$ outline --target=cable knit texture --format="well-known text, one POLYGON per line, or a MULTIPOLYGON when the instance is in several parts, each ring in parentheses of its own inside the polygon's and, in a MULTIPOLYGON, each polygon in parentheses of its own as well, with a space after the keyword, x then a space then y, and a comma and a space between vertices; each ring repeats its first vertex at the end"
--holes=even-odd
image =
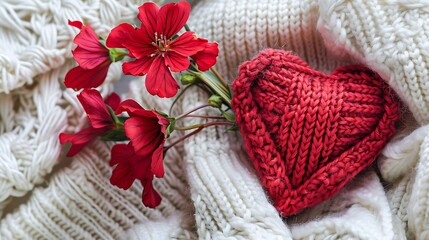
MULTIPOLYGON (((44 1, 22 1, 6 0, 0 2, 0 15, 2 19, 0 26, 0 99, 1 106, 0 111, 0 217, 8 202, 14 197, 21 197, 45 181, 45 177, 59 161, 61 147, 58 140, 58 134, 64 130, 75 131, 81 128, 85 118, 73 91, 64 89, 62 84, 65 74, 75 63, 71 58, 72 40, 78 30, 67 25, 67 20, 82 20, 86 23, 91 25, 97 33, 103 36, 107 35, 111 27, 123 21, 132 21, 138 6, 136 2, 128 1, 108 1, 94 2, 67 0, 50 2, 44 1)), ((104 96, 112 90, 112 82, 120 77, 120 65, 113 65, 105 83, 100 90, 104 96)))
POLYGON ((429 31, 427 27, 429 23, 429 3, 425 1, 381 0, 320 0, 321 16, 318 26, 332 52, 339 55, 350 54, 380 74, 398 94, 407 105, 419 123, 424 124, 429 123, 429 60, 428 45, 429 31))
POLYGON ((428 45, 429 29, 427 28, 429 20, 429 1, 380 0, 358 1, 338 0, 340 1, 324 0, 320 2, 320 18, 318 24, 318 28, 331 52, 342 55, 349 54, 379 73, 399 95, 419 124, 424 126, 412 132, 413 126, 407 122, 408 126, 384 149, 379 163, 381 175, 387 184, 387 196, 392 212, 395 235, 395 239, 428 239, 429 227, 429 210, 427 196, 429 195, 428 182, 429 165, 427 140, 429 135, 428 127, 429 119, 429 88, 428 82, 429 62, 428 45))
POLYGON ((277 209, 285 216, 296 214, 304 208, 312 206, 333 196, 353 177, 373 162, 390 137, 395 133, 394 122, 399 119, 399 105, 389 89, 382 86, 382 79, 368 69, 360 66, 351 66, 338 68, 329 76, 313 70, 298 57, 289 52, 267 49, 252 60, 244 63, 240 68, 239 75, 233 85, 234 96, 232 106, 237 116, 236 120, 246 142, 246 147, 263 184, 274 201, 277 209))
MULTIPOLYGON (((103 0, 87 1, 65 0, 50 1, 2 0, 0 6, 0 133, 0 239, 260 239, 384 239, 427 238, 427 209, 424 203, 427 196, 427 155, 422 144, 427 134, 422 131, 404 142, 399 137, 392 142, 393 152, 385 151, 380 163, 382 176, 388 184, 387 195, 383 190, 379 177, 371 170, 356 177, 334 197, 295 216, 283 220, 267 198, 244 150, 239 136, 225 132, 225 128, 212 128, 171 149, 165 158, 165 178, 155 180, 155 186, 164 199, 157 209, 145 208, 141 202, 141 186, 137 182, 126 192, 109 184, 111 169, 108 165, 110 146, 96 140, 72 159, 65 159, 58 141, 58 134, 63 131, 76 132, 86 124, 86 118, 73 90, 63 89, 64 74, 76 64, 71 58, 72 40, 78 30, 67 25, 67 19, 78 20, 91 24, 98 35, 106 36, 112 27, 122 22, 132 22, 137 13, 137 8, 145 1, 137 0, 103 0), (409 200, 420 203, 410 207, 409 200)), ((328 44, 327 50, 316 27, 319 16, 319 3, 315 0, 233 0, 196 0, 187 25, 200 36, 219 42, 220 52, 216 67, 230 82, 237 77, 239 65, 267 47, 292 51, 316 70, 328 73, 340 66, 350 63, 349 54, 356 55, 347 48, 343 48, 341 62, 331 56, 328 50, 342 45, 328 44)), ((321 21, 334 15, 342 18, 325 29, 336 29, 339 21, 345 26, 361 26, 360 30, 345 28, 339 31, 345 38, 332 35, 332 39, 352 39, 355 32, 388 33, 377 47, 384 50, 392 48, 393 54, 372 55, 373 51, 358 59, 364 64, 371 59, 381 59, 378 65, 371 66, 382 76, 394 75, 406 66, 408 60, 395 63, 394 67, 378 69, 374 67, 397 61, 395 47, 400 54, 409 42, 393 45, 389 38, 400 39, 402 32, 391 35, 408 21, 411 27, 404 33, 424 31, 427 24, 414 25, 413 21, 427 21, 424 1, 375 1, 361 1, 362 8, 391 9, 376 13, 395 20, 386 25, 386 21, 364 22, 373 18, 362 18, 362 25, 350 25, 349 14, 340 15, 340 8, 346 1, 329 1, 337 7, 320 6, 321 21), (326 9, 336 9, 327 15, 326 9)), ((145 89, 144 78, 138 78, 131 82, 127 96, 136 99, 145 107, 167 111, 170 101, 151 97, 145 89)), ((414 83, 405 73, 396 78, 398 95, 413 97, 409 102, 427 102, 427 91, 423 86, 420 94, 408 94, 414 83)), ((189 97, 178 102, 173 110, 175 115, 205 102, 207 95, 192 88, 189 97)), ((100 89, 104 97, 113 90, 112 83, 120 78, 120 64, 112 64, 107 80, 100 89)), ((424 85, 420 78, 427 76, 416 72, 417 82, 424 85)), ((422 42, 415 51, 426 53, 422 42)), ((402 54, 417 59, 414 51, 402 54)), ((322 31, 326 41, 328 35, 328 31, 322 31)), ((353 39, 366 38, 367 33, 353 39)), ((357 8, 362 15, 367 11, 357 8)), ((349 11, 345 6, 341 11, 349 11)))
MULTIPOLYGON (((166 161, 175 163, 168 169, 162 182, 158 181, 156 185, 164 199, 162 205, 156 210, 144 208, 141 202, 141 186, 136 184, 128 191, 123 191, 108 183, 111 172, 108 162, 111 148, 97 141, 74 158, 72 163, 63 157, 58 138, 59 133, 64 131, 77 132, 86 122, 86 117, 72 89, 63 90, 64 74, 75 65, 71 52, 73 45, 72 40, 77 33, 76 29, 67 25, 67 19, 78 20, 91 25, 98 34, 106 37, 112 27, 124 21, 131 22, 136 16, 140 1, 72 1, 64 0, 51 2, 41 1, 7 1, 0 1, 0 39, 2 43, 0 49, 0 200, 0 239, 126 239, 126 230, 138 222, 155 221, 184 210, 192 209, 181 163, 183 149, 173 149, 166 161)), ((119 79, 121 71, 120 65, 114 64, 110 68, 105 84, 99 89, 104 97, 113 90, 112 82, 119 79)), ((175 236, 181 236, 185 239, 196 238, 194 230, 189 231, 195 224, 192 217, 182 222, 180 232, 175 231, 175 236)), ((146 104, 161 109, 166 109, 168 101, 157 104, 150 97, 145 97, 146 104)), ((141 95, 133 94, 134 98, 141 102, 141 95)))

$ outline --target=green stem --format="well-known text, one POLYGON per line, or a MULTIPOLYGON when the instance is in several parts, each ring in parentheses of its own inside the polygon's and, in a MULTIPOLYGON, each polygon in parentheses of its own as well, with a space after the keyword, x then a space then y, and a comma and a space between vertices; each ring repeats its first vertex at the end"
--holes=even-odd
POLYGON ((191 31, 188 25, 186 23, 184 26, 186 31, 191 31))
POLYGON ((114 122, 117 128, 118 127, 122 127, 123 125, 122 121, 119 120, 118 116, 116 116, 113 110, 110 106, 106 104, 106 106, 108 110, 111 115, 112 119, 114 122))
POLYGON ((194 85, 192 84, 187 86, 179 93, 179 94, 175 99, 171 105, 169 110, 169 114, 167 115, 171 116, 171 112, 173 107, 176 103, 181 96, 182 98, 182 96, 188 88, 194 85))
MULTIPOLYGON (((189 72, 196 75, 196 76, 200 78, 202 82, 203 82, 214 91, 214 93, 220 96, 228 107, 232 106, 231 105, 231 93, 228 87, 223 84, 220 79, 217 78, 215 74, 209 71, 204 72, 198 71, 196 71, 188 69, 189 72)), ((191 67, 196 68, 196 65, 191 67)), ((195 63, 191 63, 192 66, 195 63)))
POLYGON ((228 84, 227 83, 224 79, 215 68, 211 67, 213 68, 210 68, 210 69, 212 72, 220 81, 224 86, 225 88, 229 88, 228 84))

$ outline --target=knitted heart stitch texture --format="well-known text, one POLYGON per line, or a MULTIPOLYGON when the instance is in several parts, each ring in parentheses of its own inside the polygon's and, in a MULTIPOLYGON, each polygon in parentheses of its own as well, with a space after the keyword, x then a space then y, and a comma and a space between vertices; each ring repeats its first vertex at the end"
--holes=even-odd
POLYGON ((249 156, 263 184, 279 212, 284 216, 296 214, 303 209, 319 203, 333 196, 351 179, 374 161, 388 140, 395 132, 394 124, 399 118, 399 103, 393 93, 377 74, 362 66, 349 66, 338 68, 329 76, 311 69, 304 61, 288 52, 269 49, 262 52, 252 60, 244 63, 240 68, 239 75, 233 84, 234 95, 232 104, 240 130, 244 138, 249 156))

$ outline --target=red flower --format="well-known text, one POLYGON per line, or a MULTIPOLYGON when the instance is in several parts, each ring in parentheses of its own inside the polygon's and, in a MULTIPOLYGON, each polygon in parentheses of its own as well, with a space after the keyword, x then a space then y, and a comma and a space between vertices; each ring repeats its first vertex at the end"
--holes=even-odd
POLYGON ((198 64, 198 69, 202 71, 206 71, 212 67, 216 62, 216 58, 217 58, 219 52, 217 43, 207 43, 204 49, 205 50, 200 51, 190 57, 196 62, 197 66, 198 64))
POLYGON ((118 186, 118 187, 126 190, 131 186, 136 179, 140 180, 144 188, 142 195, 142 200, 145 206, 151 207, 155 207, 159 205, 161 201, 161 197, 160 196, 153 187, 152 182, 153 178, 153 174, 151 170, 151 158, 148 156, 137 155, 131 143, 127 144, 118 144, 114 146, 111 151, 111 155, 110 166, 116 166, 113 171, 110 180, 111 184, 118 186))
POLYGON ((163 149, 166 138, 166 129, 170 123, 168 119, 153 110, 144 110, 139 104, 133 100, 126 100, 121 103, 116 111, 116 114, 127 111, 130 117, 124 123, 125 134, 130 139, 130 143, 134 149, 135 154, 149 159, 151 170, 157 177, 161 177, 164 175, 163 158, 163 149))
POLYGON ((92 88, 100 86, 106 78, 109 67, 112 62, 109 56, 109 51, 100 41, 97 35, 89 25, 85 26, 79 21, 75 21, 73 22, 69 21, 69 25, 76 27, 82 30, 78 33, 74 39, 74 43, 78 45, 74 51, 72 52, 76 61, 80 65, 72 69, 66 75, 64 84, 69 88, 79 89, 86 88, 92 88))
POLYGON ((68 157, 74 156, 76 154, 88 143, 93 139, 98 136, 102 135, 115 128, 116 126, 105 104, 107 103, 112 109, 116 109, 119 104, 120 99, 117 94, 113 93, 107 98, 105 103, 99 92, 96 90, 90 89, 86 89, 77 96, 88 116, 89 121, 91 126, 87 128, 81 130, 80 132, 73 134, 62 133, 59 135, 60 143, 63 144, 67 142, 71 142, 72 146, 67 154, 68 157))
POLYGON ((135 28, 128 24, 121 24, 112 30, 106 42, 107 46, 111 48, 118 48, 125 47, 136 60, 132 62, 127 62, 123 64, 123 71, 125 74, 138 75, 146 75, 146 86, 150 94, 162 97, 173 97, 177 92, 179 86, 173 77, 170 71, 177 72, 184 71, 189 67, 190 63, 189 57, 198 53, 206 48, 208 42, 206 39, 198 38, 194 33, 189 31, 184 33, 176 38, 176 34, 183 28, 189 16, 190 10, 190 4, 184 1, 177 3, 169 3, 160 8, 155 3, 144 3, 139 9, 138 17, 142 23, 140 28, 135 28))

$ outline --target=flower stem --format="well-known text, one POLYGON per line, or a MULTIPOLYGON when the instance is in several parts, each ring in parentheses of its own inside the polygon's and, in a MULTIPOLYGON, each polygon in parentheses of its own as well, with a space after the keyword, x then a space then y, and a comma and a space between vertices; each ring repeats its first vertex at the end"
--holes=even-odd
POLYGON ((169 145, 165 147, 164 148, 164 154, 172 147, 177 144, 189 137, 194 135, 201 131, 204 128, 202 127, 201 127, 197 129, 188 134, 185 135, 175 141, 169 145))
POLYGON ((181 127, 182 128, 178 127, 174 129, 176 130, 180 130, 184 131, 185 130, 189 130, 199 128, 203 128, 211 126, 226 125, 233 125, 233 123, 232 122, 222 121, 218 121, 214 122, 211 122, 203 124, 189 125, 191 126, 181 127))
POLYGON ((224 87, 228 89, 229 87, 227 83, 224 79, 215 68, 211 67, 213 68, 210 68, 210 69, 214 75, 218 78, 224 87))
POLYGON ((233 125, 233 123, 229 122, 222 122, 218 121, 220 122, 212 122, 204 124, 199 124, 186 127, 182 128, 175 128, 175 130, 186 130, 195 129, 195 130, 183 136, 164 148, 164 154, 172 147, 177 144, 186 139, 198 133, 206 127, 220 125, 233 125))
POLYGON ((187 90, 192 86, 194 85, 192 84, 187 86, 179 93, 179 94, 175 99, 171 105, 169 110, 169 114, 168 115, 170 116, 174 105, 176 104, 180 97, 182 97, 186 90, 187 90))
POLYGON ((187 112, 182 114, 175 118, 177 120, 181 119, 181 118, 185 117, 190 114, 198 110, 203 108, 211 106, 209 104, 205 104, 190 110, 190 111, 187 112))
POLYGON ((184 27, 186 31, 191 31, 188 25, 186 24, 185 23, 184 27))
POLYGON ((202 115, 198 115, 190 114, 184 117, 202 118, 207 119, 219 119, 223 120, 226 118, 221 116, 216 116, 202 115))

